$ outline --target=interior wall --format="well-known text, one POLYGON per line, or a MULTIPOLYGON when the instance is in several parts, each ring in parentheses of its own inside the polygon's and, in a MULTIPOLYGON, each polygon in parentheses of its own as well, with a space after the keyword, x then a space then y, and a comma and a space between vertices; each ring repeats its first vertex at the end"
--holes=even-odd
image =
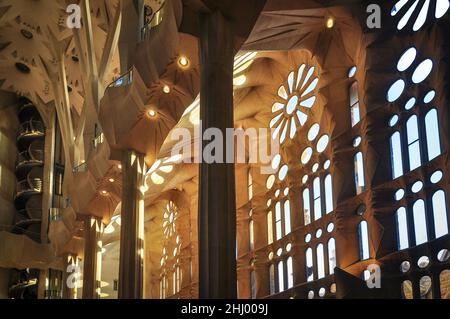
POLYGON ((8 299, 8 295, 9 279, 9 271, 8 269, 0 268, 0 299, 8 299))
POLYGON ((16 113, 16 106, 15 95, 7 93, 0 92, 0 169, 0 230, 7 228, 13 221, 15 210, 13 203, 14 195, 16 184, 16 180, 14 172, 15 167, 17 150, 16 149, 16 136, 18 128, 18 121, 16 113))

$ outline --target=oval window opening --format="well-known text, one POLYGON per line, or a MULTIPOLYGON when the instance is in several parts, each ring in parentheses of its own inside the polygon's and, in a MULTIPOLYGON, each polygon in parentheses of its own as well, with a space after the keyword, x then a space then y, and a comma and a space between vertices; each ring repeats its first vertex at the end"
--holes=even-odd
POLYGON ((395 195, 395 199, 398 201, 401 201, 399 200, 403 199, 404 195, 405 195, 405 191, 402 189, 400 189, 396 191, 395 195))
POLYGON ((317 151, 320 153, 324 152, 327 147, 329 143, 329 139, 328 135, 323 135, 319 140, 317 144, 317 151))
POLYGON ((398 115, 393 115, 389 121, 389 126, 391 127, 395 126, 398 122, 399 118, 398 115))
POLYGON ((320 129, 320 125, 316 123, 312 125, 308 133, 308 140, 311 141, 315 140, 317 137, 319 133, 320 129))
POLYGON ((426 268, 429 264, 429 258, 427 256, 423 256, 421 257, 420 257, 417 264, 418 264, 419 268, 426 268))
POLYGON ((403 92, 405 88, 405 82, 401 79, 398 80, 392 84, 388 91, 387 96, 387 98, 388 102, 393 102, 397 100, 401 95, 403 92))
POLYGON ((400 269, 402 273, 405 273, 409 271, 411 266, 409 261, 405 261, 401 263, 400 269))
POLYGON ((435 184, 441 181, 443 176, 442 170, 441 172, 440 170, 435 172, 431 175, 430 179, 431 183, 435 184))
POLYGON ((311 159, 313 152, 313 151, 311 147, 306 148, 302 154, 301 159, 302 164, 307 164, 311 159))
POLYGON ((403 53, 403 54, 399 60, 397 66, 398 71, 402 72, 409 68, 411 66, 415 59, 417 54, 417 50, 413 47, 411 47, 403 53))
POLYGON ((436 93, 434 90, 429 91, 426 95, 425 94, 424 100, 423 100, 425 104, 427 104, 431 102, 435 97, 436 93))
POLYGON ((423 183, 420 181, 418 181, 414 183, 411 189, 413 193, 417 193, 421 191, 423 187, 423 183))
POLYGON ((405 109, 408 110, 412 109, 416 104, 416 98, 413 97, 409 99, 405 105, 405 109))
POLYGON ((430 58, 420 63, 417 67, 414 72, 412 77, 412 81, 416 84, 423 82, 429 75, 431 72, 433 68, 433 63, 430 58))

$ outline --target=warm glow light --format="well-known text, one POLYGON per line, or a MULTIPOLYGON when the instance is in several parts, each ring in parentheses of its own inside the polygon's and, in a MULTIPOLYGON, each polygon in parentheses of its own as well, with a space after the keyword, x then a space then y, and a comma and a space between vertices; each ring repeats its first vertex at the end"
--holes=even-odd
POLYGON ((239 76, 235 78, 234 78, 233 82, 234 86, 241 86, 245 84, 247 80, 247 77, 245 75, 241 75, 239 76))
POLYGON ((120 170, 122 169, 122 165, 120 163, 118 166, 119 171, 120 170))
POLYGON ((106 190, 102 190, 104 191, 101 191, 101 194, 106 196, 107 194, 108 196, 108 192, 106 190))
POLYGON ((171 92, 171 88, 167 85, 166 84, 163 88, 163 92, 166 94, 169 94, 171 92))
POLYGON ((326 27, 330 29, 334 27, 334 22, 335 22, 333 18, 331 17, 327 19, 326 23, 326 27))
POLYGON ((115 181, 115 179, 111 178, 109 180, 110 183, 114 183, 115 181))
POLYGON ((187 57, 183 56, 181 56, 178 61, 179 65, 184 68, 186 68, 189 64, 189 59, 188 61, 187 57))
POLYGON ((154 110, 152 109, 148 111, 148 116, 152 118, 155 118, 157 114, 158 113, 154 110))

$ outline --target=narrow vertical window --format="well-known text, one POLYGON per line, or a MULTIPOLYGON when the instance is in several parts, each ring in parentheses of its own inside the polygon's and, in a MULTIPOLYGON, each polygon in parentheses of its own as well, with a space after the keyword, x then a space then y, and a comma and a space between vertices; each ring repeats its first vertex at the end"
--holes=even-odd
POLYGON ((304 221, 305 225, 309 225, 311 222, 311 218, 310 199, 310 192, 308 188, 306 188, 303 192, 303 203, 304 217, 304 221))
POLYGON ((289 257, 287 260, 287 273, 288 285, 288 289, 292 288, 294 285, 294 280, 293 265, 293 261, 292 257, 289 257))
POLYGON ((448 234, 448 224, 447 215, 446 202, 446 198, 445 194, 443 190, 439 190, 434 193, 432 199, 433 215, 435 230, 435 238, 439 238, 448 234))
POLYGON ((361 118, 360 113, 359 99, 358 92, 358 84, 359 83, 355 82, 351 85, 350 90, 350 99, 351 115, 351 119, 352 127, 356 125, 360 122, 361 118))
POLYGON ((368 237, 368 224, 366 221, 362 221, 358 226, 359 230, 360 251, 360 256, 361 260, 366 260, 370 258, 369 235, 368 237))
POLYGON ((359 151, 355 156, 354 160, 355 170, 355 176, 356 194, 358 195, 365 191, 365 180, 364 171, 363 154, 359 151))
POLYGON ((395 132, 391 137, 390 141, 391 149, 391 154, 392 174, 392 178, 395 179, 403 175, 403 165, 402 158, 401 141, 400 134, 399 132, 395 132))
POLYGON ((177 283, 176 271, 174 271, 173 274, 172 278, 173 290, 173 294, 174 296, 177 292, 177 287, 176 283, 177 283))
POLYGON ((323 244, 319 244, 317 247, 317 252, 316 250, 317 256, 317 265, 318 275, 318 279, 324 278, 325 276, 325 272, 324 253, 324 248, 323 244))
POLYGON ((283 292, 284 290, 284 268, 283 261, 280 261, 278 264, 278 284, 279 292, 283 292))
POLYGON ((267 213, 267 229, 268 245, 272 244, 273 242, 273 215, 272 211, 269 211, 268 215, 267 213))
POLYGON ((420 144, 419 137, 418 123, 417 116, 413 114, 408 120, 406 124, 407 129, 408 151, 409 155, 410 171, 412 171, 417 168, 421 166, 420 144))
POLYGON ((427 225, 425 209, 425 204, 423 200, 418 200, 414 203, 413 208, 413 216, 415 233, 416 245, 419 245, 424 243, 428 241, 427 225))
POLYGON ((252 200, 253 196, 253 182, 251 173, 249 170, 248 175, 248 199, 251 200, 252 200))
POLYGON ((328 241, 328 255, 329 271, 329 275, 334 274, 334 269, 335 269, 337 265, 336 258, 336 245, 335 240, 336 239, 332 238, 328 241))
POLYGON ((269 291, 270 295, 276 294, 275 293, 275 268, 273 264, 269 266, 269 291))
POLYGON ((413 299, 412 282, 408 280, 404 281, 403 280, 402 287, 402 299, 413 299))
POLYGON ((324 182, 325 184, 325 189, 326 209, 326 214, 328 214, 332 212, 334 208, 333 205, 333 195, 332 182, 332 178, 330 174, 328 174, 325 178, 324 182))
POLYGON ((406 208, 402 207, 397 210, 396 214, 397 236, 397 244, 398 250, 401 250, 409 248, 408 230, 407 217, 406 208))
POLYGON ((314 272, 313 257, 313 253, 311 248, 308 248, 306 252, 306 273, 307 281, 309 282, 314 280, 314 272))
POLYGON ((249 246, 250 250, 253 250, 254 248, 254 224, 253 220, 250 220, 249 225, 249 246))
POLYGON ((251 271, 250 275, 250 279, 251 295, 251 299, 256 299, 256 294, 255 277, 255 272, 253 271, 251 271))
POLYGON ((439 131, 438 115, 436 109, 432 109, 426 114, 425 119, 426 136, 428 153, 428 160, 432 160, 441 154, 441 149, 439 131))
POLYGON ((275 215, 276 233, 276 240, 278 240, 282 238, 283 237, 282 232, 282 220, 281 203, 279 202, 277 202, 275 206, 275 215))
POLYGON ((289 234, 291 231, 291 218, 290 201, 288 200, 286 200, 284 204, 284 209, 285 227, 285 235, 289 234))
POLYGON ((313 184, 314 204, 314 217, 316 221, 322 217, 322 213, 321 194, 320 183, 320 179, 318 176, 316 179, 315 177, 313 184))
POLYGON ((420 280, 419 284, 420 288, 420 299, 433 299, 432 285, 432 281, 431 277, 427 276, 423 276, 420 280))

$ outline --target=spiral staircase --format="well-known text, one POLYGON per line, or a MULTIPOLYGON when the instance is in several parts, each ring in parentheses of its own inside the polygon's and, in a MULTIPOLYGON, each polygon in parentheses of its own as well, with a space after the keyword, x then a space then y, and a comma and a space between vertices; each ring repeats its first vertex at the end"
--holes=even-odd
POLYGON ((45 129, 41 118, 35 106, 27 99, 21 98, 19 104, 19 110, 18 115, 20 123, 17 141, 18 158, 15 171, 17 182, 16 193, 14 203, 17 211, 14 222, 12 233, 21 235, 25 235, 36 242, 40 243, 41 231, 42 199, 43 183, 44 145, 45 129))

